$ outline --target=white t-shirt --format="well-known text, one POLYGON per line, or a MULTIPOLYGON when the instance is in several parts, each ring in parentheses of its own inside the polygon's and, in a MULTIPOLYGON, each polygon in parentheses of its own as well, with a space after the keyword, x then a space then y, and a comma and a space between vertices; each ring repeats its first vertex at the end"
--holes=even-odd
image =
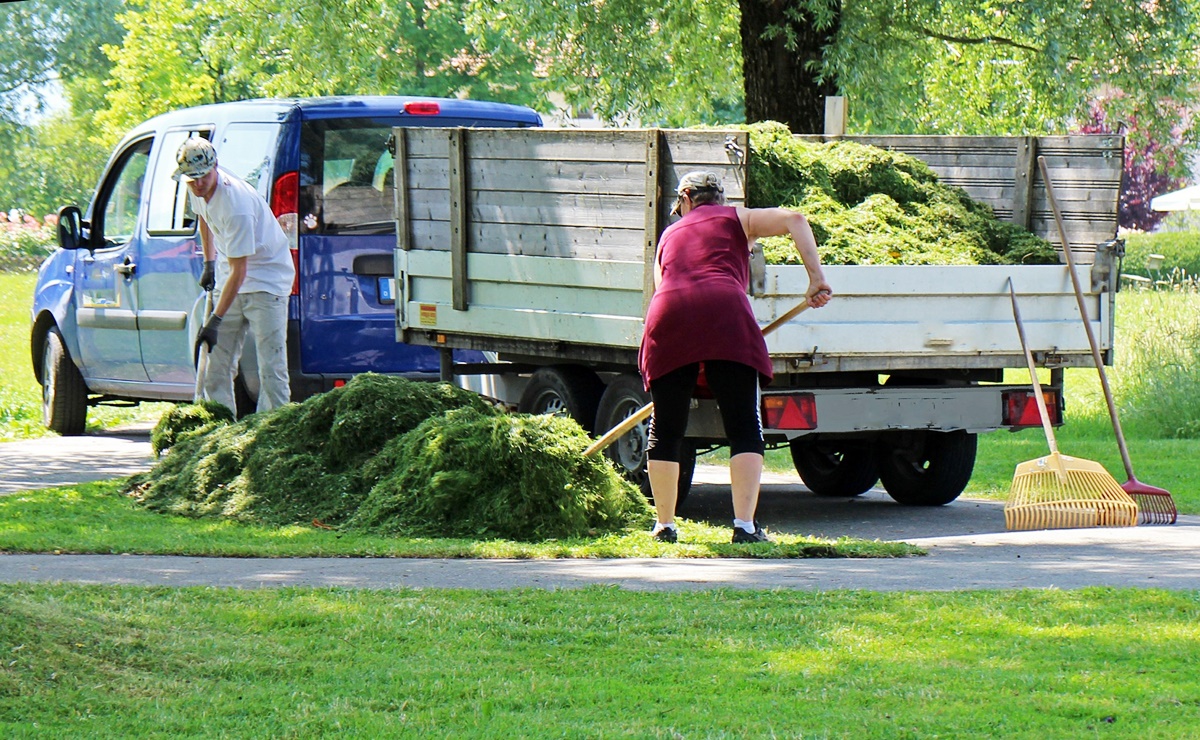
POLYGON ((274 215, 258 192, 241 179, 218 167, 218 184, 210 201, 189 194, 194 212, 205 220, 213 234, 215 246, 218 255, 216 277, 218 290, 229 276, 228 258, 247 257, 247 271, 240 293, 263 292, 284 297, 291 293, 295 272, 287 238, 274 215))

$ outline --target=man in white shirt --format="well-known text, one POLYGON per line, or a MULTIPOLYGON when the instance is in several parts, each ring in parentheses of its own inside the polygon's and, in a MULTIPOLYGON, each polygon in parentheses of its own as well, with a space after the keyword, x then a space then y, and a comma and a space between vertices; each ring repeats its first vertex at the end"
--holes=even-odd
POLYGON ((173 177, 189 186, 192 207, 197 216, 206 265, 200 283, 205 288, 216 286, 214 311, 197 336, 196 354, 205 346, 210 354, 204 381, 204 397, 235 410, 234 378, 247 330, 252 330, 257 355, 259 382, 258 412, 266 411, 288 403, 290 398, 286 345, 288 301, 295 273, 287 238, 264 199, 249 184, 218 166, 215 149, 207 139, 192 136, 180 146, 176 156, 178 166, 173 177), (216 275, 211 274, 215 259, 216 275))

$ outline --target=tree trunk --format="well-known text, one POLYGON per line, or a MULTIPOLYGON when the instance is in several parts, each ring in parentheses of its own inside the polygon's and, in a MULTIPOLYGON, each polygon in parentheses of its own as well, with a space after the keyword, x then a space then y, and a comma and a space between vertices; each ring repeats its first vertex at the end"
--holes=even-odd
MULTIPOLYGON (((836 17, 830 28, 816 29, 809 14, 797 7, 800 3, 796 0, 739 0, 741 15, 740 31, 742 44, 746 118, 750 123, 771 120, 787 124, 793 133, 819 134, 824 132, 824 97, 837 94, 836 80, 817 83, 823 48, 832 42, 838 30, 839 21, 836 17), (763 37, 770 26, 790 29, 796 40, 796 49, 786 49, 786 34, 780 33, 769 39, 763 37)), ((837 12, 840 18, 840 3, 837 12)))

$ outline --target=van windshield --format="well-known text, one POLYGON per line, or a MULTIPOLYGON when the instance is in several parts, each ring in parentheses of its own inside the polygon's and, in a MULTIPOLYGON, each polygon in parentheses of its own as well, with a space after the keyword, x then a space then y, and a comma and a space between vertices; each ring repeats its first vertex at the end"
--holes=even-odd
POLYGON ((306 214, 306 233, 335 234, 339 233, 380 234, 394 231, 393 213, 394 193, 393 159, 387 147, 394 119, 358 119, 306 121, 302 130, 300 176, 302 213, 306 214))

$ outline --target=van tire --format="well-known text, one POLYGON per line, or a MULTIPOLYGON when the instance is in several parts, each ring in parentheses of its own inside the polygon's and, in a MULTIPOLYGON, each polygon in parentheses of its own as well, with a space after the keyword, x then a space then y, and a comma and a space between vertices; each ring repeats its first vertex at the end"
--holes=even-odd
POLYGON ((61 334, 56 327, 51 327, 47 333, 43 348, 41 377, 43 388, 42 396, 43 422, 47 428, 64 436, 77 436, 84 432, 86 425, 87 403, 87 387, 79 370, 70 357, 61 334))

